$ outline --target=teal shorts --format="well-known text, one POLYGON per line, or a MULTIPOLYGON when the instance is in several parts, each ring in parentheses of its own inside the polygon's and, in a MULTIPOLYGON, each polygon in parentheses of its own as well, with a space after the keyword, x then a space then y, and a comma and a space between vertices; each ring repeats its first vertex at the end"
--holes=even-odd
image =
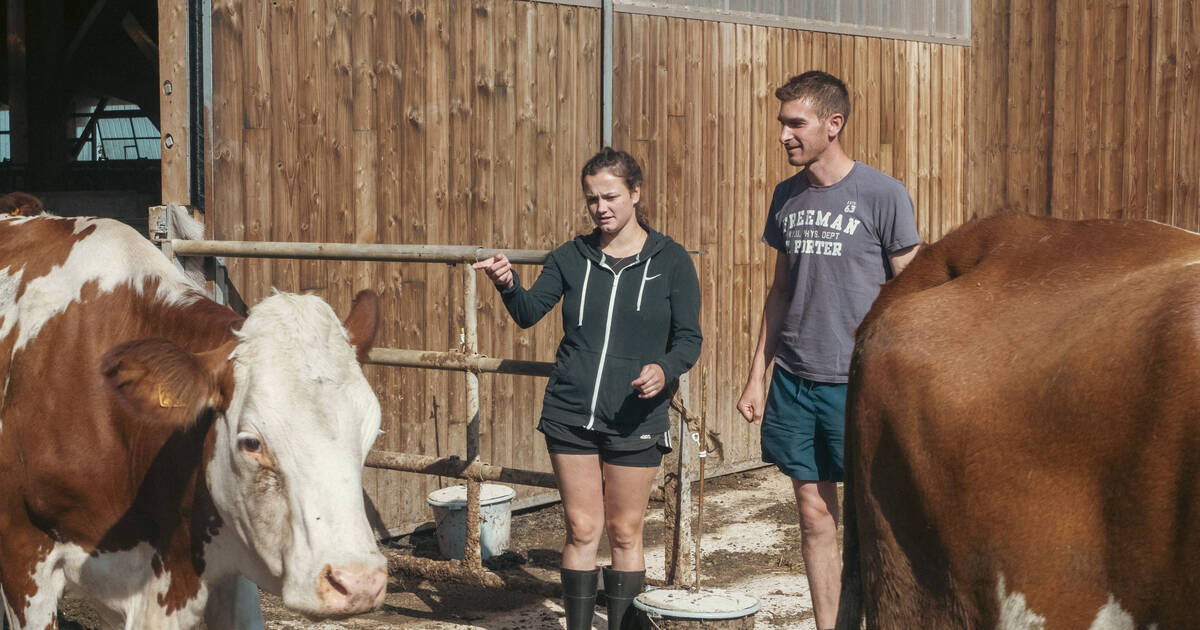
POLYGON ((763 462, 775 464, 786 476, 799 481, 842 481, 846 394, 847 385, 843 383, 825 383, 813 381, 794 375, 776 365, 773 373, 761 427, 761 445, 763 462))

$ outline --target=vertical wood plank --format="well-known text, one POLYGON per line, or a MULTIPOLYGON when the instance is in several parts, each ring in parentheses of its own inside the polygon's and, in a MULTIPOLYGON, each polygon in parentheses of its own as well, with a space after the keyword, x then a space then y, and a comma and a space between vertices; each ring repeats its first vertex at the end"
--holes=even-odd
MULTIPOLYGON (((930 157, 933 138, 931 132, 931 101, 930 82, 918 79, 917 98, 917 146, 918 153, 916 157, 917 169, 914 185, 917 193, 917 207, 918 225, 932 225, 931 212, 930 157)), ((918 77, 931 77, 930 61, 930 45, 925 43, 916 44, 918 58, 917 65, 918 77)))
MULTIPOLYGON (((1126 39, 1128 43, 1129 65, 1126 80, 1129 112, 1149 111, 1152 80, 1152 73, 1145 70, 1150 63, 1151 41, 1149 34, 1150 12, 1152 0, 1129 0, 1130 16, 1126 39)), ((1149 143, 1148 116, 1131 116, 1126 120, 1129 127, 1129 139, 1123 162, 1123 195, 1129 218, 1149 218, 1148 203, 1148 166, 1147 155, 1149 143)), ((1056 110, 1058 98, 1056 90, 1056 110)))
POLYGON ((924 150, 928 155, 929 173, 928 178, 927 221, 932 230, 941 224, 942 203, 941 194, 942 171, 941 150, 947 136, 942 119, 942 47, 929 44, 929 71, 928 75, 929 93, 928 103, 922 107, 928 110, 928 141, 924 150))
POLYGON ((895 178, 894 146, 897 125, 895 104, 897 97, 897 75, 895 71, 895 44, 889 40, 882 40, 879 44, 879 102, 877 106, 879 119, 878 139, 879 145, 879 163, 876 167, 895 178))
MULTIPOLYGON (((297 92, 297 21, 296 0, 279 0, 271 5, 270 24, 271 84, 271 156, 273 163, 271 179, 271 240, 288 241, 299 241, 301 217, 297 211, 299 162, 297 92)), ((299 291, 299 267, 295 260, 280 260, 273 263, 276 287, 285 291, 299 291)))
MULTIPOLYGON (((240 160, 242 168, 245 239, 253 241, 270 240, 272 185, 270 121, 272 109, 272 81, 270 49, 272 12, 269 3, 241 3, 244 22, 241 67, 214 68, 214 92, 218 81, 227 80, 236 81, 242 90, 242 124, 244 131, 241 143, 240 160)), ((266 295, 274 281, 273 271, 274 263, 267 259, 248 259, 241 262, 247 272, 238 288, 246 304, 253 304, 266 295)))
MULTIPOLYGON (((493 5, 494 67, 493 92, 494 130, 494 207, 491 213, 489 234, 479 242, 491 247, 516 247, 513 230, 517 220, 514 162, 516 115, 515 88, 516 2, 500 1, 493 5)), ((533 463, 526 460, 529 455, 513 450, 513 433, 531 423, 514 413, 517 402, 513 396, 515 380, 522 377, 498 374, 480 378, 484 384, 490 384, 491 404, 480 408, 486 410, 491 426, 491 451, 489 461, 504 465, 530 467, 533 463)), ((513 336, 514 325, 485 276, 479 274, 477 291, 481 307, 479 322, 481 331, 486 328, 491 332, 490 346, 480 345, 480 352, 491 356, 514 357, 513 336)))
MULTIPOLYGON (((243 92, 244 114, 244 126, 249 129, 262 129, 270 126, 273 100, 271 62, 271 19, 272 13, 270 3, 259 3, 240 0, 244 22, 243 65, 239 72, 235 72, 233 68, 228 69, 241 86, 243 92)), ((220 73, 214 67, 214 82, 220 73)))
MULTIPOLYGON (((1034 177, 1032 157, 1034 152, 1040 150, 1027 141, 1034 120, 1028 107, 1031 103, 1021 99, 1007 98, 1005 149, 1002 156, 1006 159, 1007 178, 1005 206, 1027 212, 1034 210, 1031 185, 1034 177)), ((1040 52, 1033 48, 1032 16, 1034 9, 1035 0, 1011 0, 1008 25, 1009 32, 1008 61, 1005 88, 1024 85, 1031 77, 1034 56, 1040 52)))
POLYGON ((1054 176, 1051 159, 1054 125, 1055 94, 1054 90, 1055 58, 1054 54, 1056 38, 1055 27, 1056 21, 1054 5, 1039 3, 1034 5, 1031 16, 1032 45, 1035 49, 1029 81, 1031 106, 1030 118, 1040 122, 1034 126, 1034 145, 1042 148, 1032 155, 1030 161, 1031 179, 1029 212, 1037 214, 1051 214, 1051 180, 1054 176))
POLYGON ((1128 20, 1127 3, 1122 0, 1114 0, 1106 4, 1101 14, 1103 38, 1101 76, 1105 77, 1101 87, 1103 95, 1098 108, 1101 123, 1098 128, 1100 139, 1098 168, 1100 183, 1100 197, 1096 207, 1103 216, 1124 217, 1126 212, 1122 197, 1122 183, 1120 157, 1123 152, 1126 114, 1125 103, 1127 69, 1124 47, 1115 44, 1120 41, 1120 34, 1128 20))
POLYGON ((1179 27, 1181 70, 1178 84, 1180 91, 1178 98, 1180 114, 1174 132, 1178 138, 1177 176, 1175 180, 1177 188, 1175 195, 1177 205, 1183 214, 1180 225, 1194 231, 1200 228, 1200 3, 1188 2, 1181 4, 1179 27))
MULTIPOLYGON (((222 184, 209 190, 206 211, 208 227, 212 230, 213 237, 220 240, 245 240, 246 218, 242 205, 243 185, 241 163, 242 131, 242 89, 237 80, 239 68, 243 62, 243 22, 240 3, 233 0, 217 0, 212 6, 213 75, 212 142, 213 178, 222 184)), ((235 287, 246 286, 246 267, 243 260, 229 259, 228 263, 230 280, 235 287)))
POLYGON ((873 167, 887 172, 881 162, 881 120, 882 116, 881 85, 881 74, 882 62, 880 49, 881 41, 877 38, 857 37, 856 54, 863 56, 855 62, 859 69, 859 81, 864 83, 864 102, 859 105, 865 117, 865 138, 867 146, 865 156, 867 162, 873 167))
POLYGON ((1100 172, 1098 167, 1100 163, 1100 143, 1098 123, 1101 119, 1102 81, 1101 73, 1103 69, 1102 8, 1099 3, 1084 3, 1087 8, 1074 16, 1081 22, 1080 35, 1080 54, 1078 61, 1082 70, 1078 86, 1081 123, 1078 127, 1079 155, 1077 186, 1074 202, 1077 206, 1076 216, 1094 216, 1091 212, 1103 216, 1104 211, 1100 202, 1100 172))
POLYGON ((1149 151, 1150 197, 1149 208, 1152 218, 1169 223, 1175 223, 1178 209, 1175 205, 1173 180, 1175 176, 1175 156, 1174 146, 1178 138, 1171 133, 1172 127, 1171 123, 1179 113, 1177 109, 1178 47, 1178 23, 1175 9, 1178 5, 1174 0, 1156 0, 1152 6, 1151 28, 1153 45, 1151 62, 1153 69, 1152 100, 1149 120, 1156 122, 1149 131, 1149 151))
MULTIPOLYGON (((482 243, 492 238, 492 220, 497 209, 494 202, 495 192, 494 168, 496 119, 494 98, 496 75, 494 40, 495 23, 494 18, 495 0, 473 0, 471 19, 472 46, 470 51, 472 95, 470 141, 470 183, 472 191, 468 213, 468 243, 482 243)), ((484 459, 492 462, 494 422, 492 388, 495 383, 494 379, 485 375, 479 379, 479 452, 484 459)), ((477 314, 479 349, 492 348, 494 327, 489 317, 480 318, 477 314)), ((477 309, 491 297, 483 289, 492 290, 483 276, 476 287, 477 309)))
MULTIPOLYGON (((297 239, 306 242, 325 242, 325 224, 323 217, 328 213, 327 200, 323 195, 322 184, 325 169, 313 158, 324 151, 324 128, 329 122, 325 92, 322 88, 328 81, 328 40, 323 32, 327 11, 325 0, 297 0, 297 15, 296 24, 298 77, 297 104, 299 121, 297 141, 305 153, 298 153, 297 192, 298 205, 292 208, 292 215, 299 220, 297 239)), ((326 281, 325 272, 326 262, 303 259, 299 264, 299 291, 316 291, 325 298, 326 281)))
MULTIPOLYGON (((451 104, 451 48, 452 28, 449 22, 446 2, 429 2, 422 5, 425 46, 426 91, 425 103, 428 131, 425 136, 424 218, 428 244, 447 243, 442 222, 450 216, 451 206, 449 163, 451 159, 449 123, 451 104)), ((461 380, 450 381, 455 374, 426 372, 424 376, 427 395, 424 407, 426 425, 422 440, 425 453, 441 455, 456 453, 450 443, 448 424, 448 398, 461 390, 461 380)), ((449 270, 440 265, 424 266, 424 304, 421 310, 424 317, 424 347, 431 350, 449 350, 451 337, 449 306, 447 295, 449 270)))
MULTIPOLYGON (((274 187, 275 182, 271 156, 272 137, 270 129, 254 128, 244 130, 242 141, 242 163, 244 167, 245 186, 243 192, 246 211, 246 239, 252 241, 267 241, 273 239, 271 227, 272 215, 272 201, 275 197, 274 187)), ((247 285, 238 288, 247 304, 253 304, 265 297, 276 284, 274 273, 275 266, 267 259, 248 261, 247 285)))
POLYGON ((555 220, 553 232, 556 245, 572 237, 578 224, 581 194, 573 175, 582 167, 573 141, 579 124, 575 102, 579 75, 577 42, 579 37, 576 7, 564 6, 558 8, 558 24, 557 70, 555 100, 556 119, 554 143, 559 146, 559 177, 551 183, 558 201, 555 205, 555 220))

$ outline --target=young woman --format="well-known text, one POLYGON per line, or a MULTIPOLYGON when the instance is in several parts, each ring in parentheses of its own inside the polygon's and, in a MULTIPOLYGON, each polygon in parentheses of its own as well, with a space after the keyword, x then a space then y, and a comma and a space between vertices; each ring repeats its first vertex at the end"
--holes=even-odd
POLYGON ((597 229, 577 237, 551 252, 536 282, 526 291, 503 253, 474 264, 493 281, 514 321, 523 328, 534 325, 562 299, 563 336, 546 390, 539 430, 544 434, 565 509, 566 532, 561 571, 568 630, 590 629, 600 571, 594 562, 602 530, 607 534, 612 552, 612 566, 603 570, 610 630, 633 628, 634 614, 627 614, 643 582, 645 570, 642 542, 644 515, 653 480, 664 453, 670 450, 667 411, 679 378, 698 359, 702 339, 699 324, 699 286, 695 269, 685 249, 670 238, 649 228, 636 214, 642 186, 642 171, 631 155, 605 147, 582 168, 581 181, 588 212, 597 229))

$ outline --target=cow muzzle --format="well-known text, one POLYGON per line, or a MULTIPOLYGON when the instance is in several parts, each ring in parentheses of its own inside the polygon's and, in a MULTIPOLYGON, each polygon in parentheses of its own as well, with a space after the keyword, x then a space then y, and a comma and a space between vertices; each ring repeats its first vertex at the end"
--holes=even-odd
POLYGON ((364 613, 373 610, 381 605, 385 596, 388 575, 386 569, 373 567, 359 566, 334 567, 327 564, 321 572, 317 588, 318 597, 321 603, 321 614, 327 616, 343 616, 364 613))

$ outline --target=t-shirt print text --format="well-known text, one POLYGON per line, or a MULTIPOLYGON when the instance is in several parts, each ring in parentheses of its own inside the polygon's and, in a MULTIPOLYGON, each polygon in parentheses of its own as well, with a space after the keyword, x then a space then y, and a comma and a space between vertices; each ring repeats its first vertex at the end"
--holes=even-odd
POLYGON ((856 210, 856 201, 848 201, 840 213, 809 209, 796 210, 780 217, 781 226, 786 236, 787 251, 791 254, 810 254, 830 256, 842 256, 842 244, 840 240, 842 234, 853 235, 862 222, 852 216, 856 210))

